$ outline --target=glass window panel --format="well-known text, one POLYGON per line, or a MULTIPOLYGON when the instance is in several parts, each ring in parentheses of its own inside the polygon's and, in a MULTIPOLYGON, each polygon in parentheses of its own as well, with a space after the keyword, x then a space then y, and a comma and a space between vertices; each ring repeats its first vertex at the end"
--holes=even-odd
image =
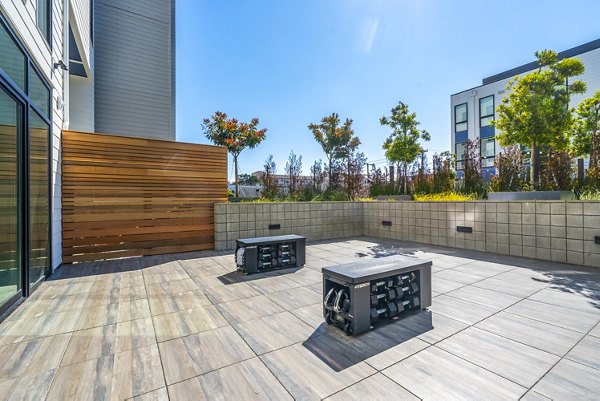
POLYGON ((25 92, 25 73, 26 71, 25 56, 16 45, 3 25, 0 22, 0 66, 9 77, 25 92))
POLYGON ((46 40, 49 40, 50 33, 49 18, 49 0, 37 0, 37 24, 39 29, 42 33, 46 40))
POLYGON ((50 112, 50 92, 36 72, 30 66, 30 72, 29 76, 30 80, 29 85, 29 95, 33 103, 47 115, 45 116, 49 116, 50 112))
POLYGON ((459 160, 464 160, 465 157, 464 156, 466 145, 466 143, 458 143, 454 146, 456 146, 456 159, 459 160))
POLYGON ((0 306, 21 289, 21 275, 18 262, 18 199, 17 176, 17 140, 20 128, 21 106, 0 86, 0 306))
POLYGON ((49 194, 48 181, 49 173, 48 166, 49 156, 48 152, 49 140, 49 126, 35 111, 31 110, 30 115, 29 140, 30 150, 29 170, 30 221, 29 248, 30 254, 29 267, 30 283, 33 284, 43 277, 49 264, 48 250, 49 228, 49 194))
POLYGON ((480 143, 480 148, 481 156, 484 157, 494 157, 495 155, 495 140, 492 138, 488 139, 482 139, 480 143))
POLYGON ((495 158, 491 157, 492 158, 486 158, 482 159, 482 164, 481 162, 482 167, 493 167, 494 165, 495 158))
POLYGON ((486 97, 480 99, 480 116, 482 117, 486 117, 493 116, 494 114, 494 99, 493 95, 491 96, 486 97))
POLYGON ((466 122, 462 123, 460 123, 456 124, 456 127, 455 132, 460 132, 467 131, 468 127, 466 122))
POLYGON ((463 168, 463 163, 462 161, 458 161, 457 160, 456 165, 457 170, 462 170, 463 168))
POLYGON ((491 125, 491 121, 493 120, 493 116, 491 117, 485 117, 481 119, 481 127, 483 127, 491 125))
POLYGON ((467 120, 467 103, 455 106, 455 122, 457 123, 466 122, 467 120))

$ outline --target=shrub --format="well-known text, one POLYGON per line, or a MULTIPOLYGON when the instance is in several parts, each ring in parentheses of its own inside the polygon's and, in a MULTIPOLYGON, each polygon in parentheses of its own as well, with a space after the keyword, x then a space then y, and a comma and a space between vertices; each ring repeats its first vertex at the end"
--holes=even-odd
POLYGON ((370 185, 369 196, 374 197, 388 195, 397 195, 401 192, 399 187, 394 183, 374 183, 370 185))
POLYGON ((470 195, 460 193, 452 192, 444 192, 446 193, 432 194, 414 194, 414 200, 417 201, 463 201, 476 200, 477 196, 472 194, 470 195))
POLYGON ((318 194, 311 199, 313 201, 345 201, 349 200, 347 194, 342 191, 331 189, 327 189, 327 190, 322 193, 323 194, 318 194))
POLYGON ((451 192, 454 188, 454 184, 456 175, 452 168, 452 155, 447 151, 440 154, 434 154, 433 159, 433 187, 432 189, 434 193, 438 193, 451 192))
POLYGON ((572 171, 573 173, 571 156, 566 152, 557 152, 551 151, 547 161, 541 171, 541 188, 547 190, 568 190, 572 189, 573 184, 572 171))
POLYGON ((465 146, 465 151, 463 165, 463 177, 459 184, 459 189, 462 194, 476 194, 482 198, 485 194, 485 186, 481 171, 481 159, 479 147, 479 139, 477 138, 474 140, 468 140, 465 146))
POLYGON ((582 200, 600 200, 600 189, 586 189, 588 190, 583 190, 579 195, 579 199, 582 200))
POLYGON ((497 155, 495 159, 495 166, 497 170, 497 174, 492 177, 489 184, 489 189, 494 192, 507 191, 522 191, 525 187, 524 182, 521 177, 523 176, 523 156, 520 146, 516 145, 512 145, 505 148, 504 151, 497 155))

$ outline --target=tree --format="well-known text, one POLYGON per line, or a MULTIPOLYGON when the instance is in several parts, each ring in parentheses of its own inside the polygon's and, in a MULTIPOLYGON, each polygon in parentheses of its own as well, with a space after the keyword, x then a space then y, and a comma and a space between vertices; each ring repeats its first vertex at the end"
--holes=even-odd
POLYGON ((507 88, 510 92, 509 96, 503 98, 497 109, 498 118, 491 123, 502 132, 496 135, 502 147, 516 144, 529 146, 531 152, 530 159, 530 189, 534 190, 539 184, 539 158, 540 150, 544 148, 551 148, 555 151, 562 151, 569 145, 573 122, 572 109, 568 108, 571 94, 585 92, 585 84, 581 81, 568 82, 570 78, 578 76, 584 72, 584 65, 574 57, 558 61, 557 53, 549 50, 535 53, 539 66, 538 70, 532 72, 522 77, 516 77, 508 83, 507 88))
POLYGON ((428 132, 417 127, 421 124, 416 120, 416 113, 409 113, 409 106, 400 101, 398 105, 391 109, 391 116, 388 117, 384 116, 380 118, 380 124, 388 126, 392 129, 392 133, 384 143, 383 147, 386 157, 390 162, 403 165, 403 193, 407 195, 407 168, 409 164, 413 163, 416 159, 424 150, 419 142, 420 140, 429 141, 430 137, 428 132))
POLYGON ((350 200, 356 199, 362 193, 364 177, 363 176, 363 170, 366 162, 366 158, 362 152, 352 152, 348 159, 347 170, 345 175, 346 183, 346 194, 350 200))
POLYGON ((346 119, 344 123, 340 125, 341 121, 337 113, 333 113, 330 115, 322 118, 320 124, 309 124, 308 128, 312 133, 315 139, 321 146, 326 156, 328 163, 328 169, 329 187, 336 187, 338 183, 334 176, 335 163, 338 159, 347 157, 347 153, 350 148, 356 148, 360 142, 357 137, 354 137, 354 133, 352 129, 352 119, 346 119))
POLYGON ((254 117, 249 123, 241 122, 234 118, 229 118, 226 113, 218 111, 210 118, 204 118, 202 126, 204 135, 212 142, 217 145, 226 147, 233 158, 235 169, 235 196, 239 197, 238 186, 238 158, 241 152, 246 148, 254 148, 266 138, 265 134, 268 129, 258 129, 259 119, 254 117))
POLYGON ((590 156, 589 168, 589 172, 600 173, 600 90, 591 97, 582 101, 579 105, 576 110, 577 117, 574 131, 573 150, 576 156, 590 156))
POLYGON ((345 187, 346 193, 349 199, 353 199, 353 195, 356 191, 357 181, 357 173, 360 177, 362 174, 362 169, 366 161, 366 159, 362 153, 356 153, 357 149, 361 142, 359 138, 353 135, 353 130, 347 142, 340 146, 336 153, 337 158, 344 161, 345 177, 346 184, 345 187), (360 171, 356 172, 359 167, 360 171))
POLYGON ((323 166, 322 159, 314 162, 313 166, 311 166, 310 172, 312 177, 313 189, 315 193, 321 191, 325 176, 325 166, 323 166))
POLYGON ((241 185, 256 185, 260 184, 260 179, 257 177, 253 175, 247 174, 240 174, 238 180, 241 185))
POLYGON ((297 156, 292 149, 290 154, 286 163, 285 171, 289 178, 289 194, 293 196, 297 194, 299 187, 299 178, 301 173, 302 167, 302 156, 297 156))
POLYGON ((462 192, 466 194, 473 194, 482 195, 484 192, 484 184, 481 169, 481 159, 479 147, 479 137, 474 140, 469 139, 466 143, 463 163, 462 192))
POLYGON ((503 149, 503 151, 496 156, 494 161, 497 174, 492 177, 490 181, 490 187, 494 192, 509 191, 519 191, 523 189, 523 182, 521 178, 523 167, 523 153, 519 145, 510 145, 503 149))
POLYGON ((276 173, 276 164, 274 160, 272 155, 269 155, 264 164, 263 168, 263 173, 262 178, 263 186, 262 197, 268 199, 272 199, 276 197, 278 192, 277 182, 274 176, 276 173))
POLYGON ((442 193, 454 191, 454 186, 455 174, 452 168, 452 164, 453 160, 450 152, 446 151, 438 155, 436 152, 433 157, 433 193, 442 193))

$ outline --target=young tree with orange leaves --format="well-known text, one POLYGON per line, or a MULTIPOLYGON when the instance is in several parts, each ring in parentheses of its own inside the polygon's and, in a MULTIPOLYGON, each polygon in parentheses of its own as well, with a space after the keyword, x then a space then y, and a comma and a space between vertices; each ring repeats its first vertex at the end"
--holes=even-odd
POLYGON ((239 197, 238 184, 238 157, 243 150, 247 148, 253 149, 266 138, 266 128, 258 129, 259 122, 259 118, 253 118, 249 123, 241 122, 234 118, 229 118, 227 114, 217 110, 211 118, 204 118, 202 126, 204 135, 212 142, 217 145, 226 147, 233 158, 235 171, 235 196, 239 197))

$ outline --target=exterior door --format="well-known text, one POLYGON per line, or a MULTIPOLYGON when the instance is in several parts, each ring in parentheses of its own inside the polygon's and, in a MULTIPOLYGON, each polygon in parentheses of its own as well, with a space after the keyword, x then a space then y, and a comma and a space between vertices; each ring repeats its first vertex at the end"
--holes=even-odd
POLYGON ((0 310, 15 298, 20 296, 22 292, 22 274, 20 270, 20 257, 21 253, 19 237, 20 237, 19 218, 18 152, 19 146, 18 142, 21 135, 23 106, 18 102, 0 84, 0 310))
POLYGON ((5 312, 21 298, 28 296, 50 271, 50 207, 49 191, 50 185, 50 136, 52 101, 49 84, 21 44, 0 12, 0 319, 5 316, 5 312))

